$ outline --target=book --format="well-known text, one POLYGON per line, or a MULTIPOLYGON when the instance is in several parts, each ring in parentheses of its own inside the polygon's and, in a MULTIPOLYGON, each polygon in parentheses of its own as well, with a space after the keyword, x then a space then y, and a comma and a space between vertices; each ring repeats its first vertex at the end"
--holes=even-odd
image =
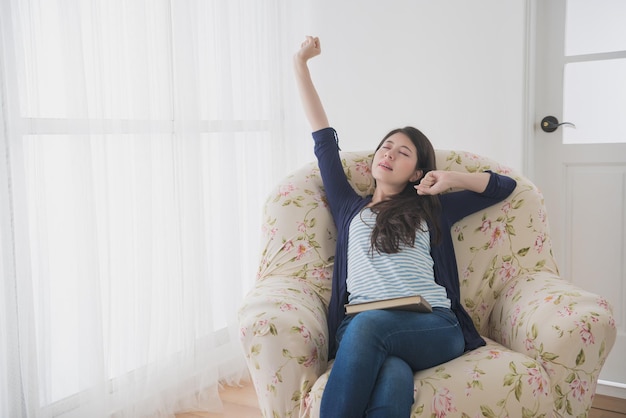
POLYGON ((427 313, 432 312, 432 308, 428 302, 424 298, 419 295, 415 295, 413 296, 401 297, 375 301, 351 304, 345 304, 345 310, 347 315, 350 315, 369 310, 378 309, 389 309, 404 310, 427 313))

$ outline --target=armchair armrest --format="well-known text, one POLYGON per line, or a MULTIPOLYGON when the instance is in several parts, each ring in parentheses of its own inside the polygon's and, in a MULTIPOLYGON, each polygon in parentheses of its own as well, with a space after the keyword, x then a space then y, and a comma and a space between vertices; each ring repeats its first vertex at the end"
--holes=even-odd
POLYGON ((490 337, 516 351, 522 352, 540 362, 551 377, 550 385, 556 400, 556 408, 564 413, 580 409, 580 405, 590 405, 600 371, 616 339, 616 329, 611 307, 606 299, 578 287, 549 272, 538 272, 528 276, 519 277, 507 284, 495 302, 490 321, 490 337))
POLYGON ((326 305, 307 280, 283 276, 272 276, 256 282, 255 286, 245 298, 239 312, 240 335, 246 359, 264 416, 299 416, 299 411, 304 408, 305 395, 327 367, 327 340, 326 305))

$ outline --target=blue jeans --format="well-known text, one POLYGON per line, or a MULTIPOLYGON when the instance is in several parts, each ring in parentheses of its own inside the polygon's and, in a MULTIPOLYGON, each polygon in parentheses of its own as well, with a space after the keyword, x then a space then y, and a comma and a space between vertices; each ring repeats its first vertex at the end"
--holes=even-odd
POLYGON ((459 356, 464 352, 464 338, 456 317, 450 309, 434 308, 432 313, 419 313, 391 310, 373 310, 346 317, 337 331, 338 351, 322 398, 320 416, 341 418, 382 417, 388 418, 409 417, 414 397, 413 373, 443 363, 459 356))

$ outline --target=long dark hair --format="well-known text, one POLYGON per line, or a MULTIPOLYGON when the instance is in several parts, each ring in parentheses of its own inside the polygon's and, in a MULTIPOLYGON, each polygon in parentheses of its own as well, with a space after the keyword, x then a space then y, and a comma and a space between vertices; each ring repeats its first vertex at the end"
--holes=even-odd
MULTIPOLYGON (((415 245, 415 238, 417 230, 423 230, 422 224, 424 220, 431 230, 431 244, 439 242, 440 232, 438 219, 441 207, 438 196, 418 195, 413 185, 419 184, 419 179, 415 182, 409 182, 402 192, 388 199, 374 205, 370 208, 376 215, 376 222, 371 235, 371 243, 372 249, 384 253, 399 253, 401 243, 410 246, 415 245)), ((422 177, 429 171, 436 169, 435 151, 429 139, 420 131, 413 127, 406 127, 393 130, 384 137, 376 149, 376 152, 389 137, 397 133, 404 133, 416 147, 418 159, 416 169, 423 171, 422 177)))

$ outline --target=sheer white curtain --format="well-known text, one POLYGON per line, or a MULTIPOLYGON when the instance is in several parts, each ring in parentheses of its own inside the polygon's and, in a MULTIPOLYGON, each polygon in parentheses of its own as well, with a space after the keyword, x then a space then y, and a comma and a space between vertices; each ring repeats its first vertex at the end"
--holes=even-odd
POLYGON ((231 0, 2 0, 0 7, 1 110, 0 153, 0 369, 0 416, 154 416, 189 410, 219 410, 214 384, 221 378, 235 378, 245 371, 233 326, 238 303, 255 278, 262 199, 278 174, 275 167, 283 149, 281 113, 284 56, 281 35, 284 12, 281 1, 231 0))

